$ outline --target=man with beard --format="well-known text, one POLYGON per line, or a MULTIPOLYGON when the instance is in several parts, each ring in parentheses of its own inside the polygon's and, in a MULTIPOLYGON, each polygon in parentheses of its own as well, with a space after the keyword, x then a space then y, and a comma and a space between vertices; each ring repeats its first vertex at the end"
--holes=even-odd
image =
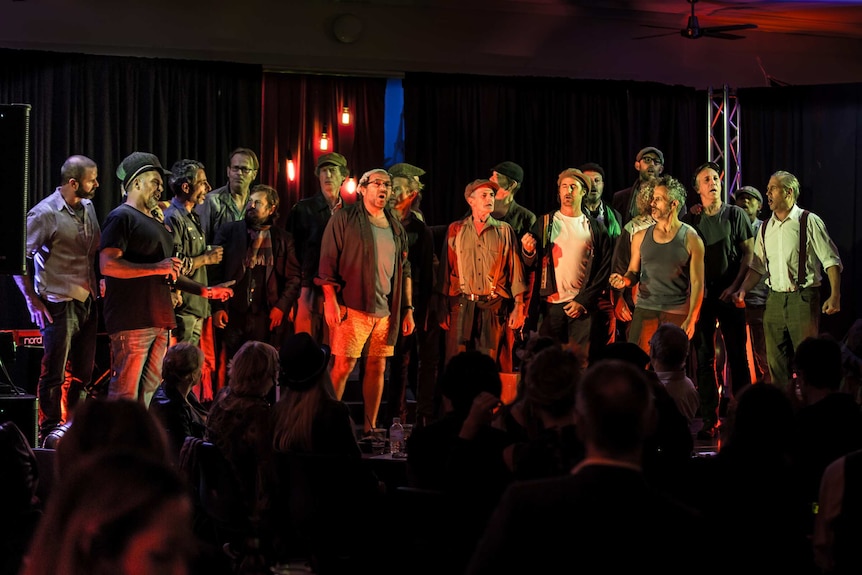
POLYGON ((309 198, 302 199, 293 206, 287 220, 286 229, 293 235, 302 272, 302 286, 295 319, 296 331, 309 333, 319 344, 329 342, 329 335, 324 317, 323 304, 323 293, 320 287, 314 284, 319 264, 322 236, 331 215, 344 206, 341 190, 342 185, 349 172, 346 158, 337 152, 320 155, 314 172, 319 182, 319 193, 309 198))
POLYGON ((201 225, 203 229, 207 245, 212 245, 216 234, 220 227, 228 222, 239 221, 243 219, 248 201, 250 187, 256 176, 259 169, 259 163, 257 155, 251 149, 240 147, 232 151, 228 157, 228 166, 226 171, 229 183, 206 194, 204 201, 194 208, 200 217, 201 225))
POLYGON ((620 290, 639 283, 638 296, 627 338, 649 354, 649 341, 661 323, 670 322, 681 327, 691 340, 694 334, 703 298, 704 256, 704 245, 695 229, 678 218, 679 207, 685 202, 685 190, 681 183, 670 176, 663 176, 655 182, 650 206, 654 224, 634 234, 631 244, 631 255, 626 274, 612 273, 608 281, 612 287, 620 290))
MULTIPOLYGON (((518 164, 511 161, 505 161, 496 165, 492 170, 490 181, 499 186, 494 199, 494 210, 491 215, 497 220, 509 224, 514 231, 517 238, 521 239, 533 229, 537 219, 535 213, 515 202, 515 194, 520 190, 524 177, 523 168, 518 164)), ((502 373, 514 373, 515 361, 515 347, 524 340, 515 336, 522 332, 523 326, 519 326, 516 330, 504 325, 496 357, 502 373)), ((533 271, 525 268, 525 278, 528 288, 524 295, 524 300, 527 312, 530 308, 530 298, 532 294, 533 278, 533 271)), ((523 263, 523 254, 518 250, 523 263)))
POLYGON ((631 218, 637 214, 636 200, 638 192, 642 186, 648 185, 651 180, 659 177, 662 173, 664 165, 664 155, 660 150, 654 147, 646 147, 638 152, 634 166, 638 173, 638 179, 631 187, 615 192, 612 201, 613 208, 618 211, 622 218, 621 226, 624 226, 631 218))
POLYGON ((226 358, 228 362, 245 342, 252 340, 266 342, 279 347, 283 337, 292 333, 287 316, 299 295, 300 283, 300 268, 291 234, 273 225, 279 205, 279 198, 276 190, 266 185, 257 185, 251 190, 243 221, 226 223, 219 229, 214 242, 224 248, 224 257, 213 273, 223 281, 235 281, 235 291, 238 295, 227 302, 213 304, 213 323, 216 328, 224 330, 222 337, 226 358))
POLYGON ((214 299, 227 299, 233 294, 231 288, 220 286, 211 288, 180 275, 182 259, 174 256, 173 238, 158 218, 158 203, 163 190, 162 176, 169 174, 153 154, 133 151, 116 170, 121 181, 125 201, 111 212, 105 220, 100 249, 100 269, 106 280, 104 307, 105 323, 111 342, 112 369, 108 395, 110 399, 127 398, 140 400, 146 407, 161 380, 161 364, 168 346, 170 330, 176 327, 171 294, 171 282, 178 289, 214 299))
POLYGON ((333 214, 323 233, 318 274, 315 281, 323 289, 325 320, 331 331, 333 361, 330 373, 337 398, 342 397, 348 378, 360 357, 365 357, 365 370, 362 381, 364 405, 364 432, 370 432, 376 425, 383 390, 386 358, 392 356, 399 331, 404 335, 413 334, 414 324, 407 235, 397 216, 387 208, 392 188, 390 173, 380 168, 367 171, 360 179, 358 189, 362 200, 333 214))
POLYGON ((87 156, 73 155, 66 160, 61 169, 61 184, 55 191, 32 208, 27 215, 27 275, 15 276, 15 280, 25 299, 32 320, 41 331, 44 351, 37 391, 39 402, 39 444, 55 428, 64 422, 64 411, 67 419, 91 381, 95 356, 98 319, 97 297, 99 288, 95 267, 96 254, 100 241, 100 230, 92 200, 99 185, 97 164, 87 156), (68 361, 70 376, 64 410, 62 403, 68 361))
MULTIPOLYGON (((200 219, 194 208, 203 203, 206 195, 211 189, 203 164, 194 160, 184 159, 176 162, 172 167, 169 179, 169 185, 174 195, 169 207, 164 211, 164 223, 173 236, 174 245, 179 246, 183 259, 183 267, 180 273, 204 285, 208 284, 206 265, 220 263, 224 250, 219 245, 208 251, 200 219)), ((175 310, 177 326, 172 333, 172 344, 185 341, 197 346, 199 344, 204 321, 210 314, 208 299, 192 294, 186 294, 175 310)))
POLYGON ((577 169, 569 168, 560 173, 557 183, 557 193, 560 209, 542 216, 529 234, 522 238, 523 252, 529 266, 538 264, 538 290, 543 302, 543 319, 539 327, 539 334, 553 337, 562 343, 579 349, 582 367, 586 368, 591 346, 591 327, 601 294, 606 291, 612 256, 611 240, 604 225, 585 213, 581 204, 592 187, 592 179, 577 169))
POLYGON ((517 330, 523 326, 526 314, 525 293, 527 289, 521 257, 521 242, 510 225, 495 219, 491 214, 494 209, 497 184, 488 180, 475 180, 466 186, 464 194, 472 212, 466 217, 449 225, 440 261, 438 287, 447 306, 437 314, 441 327, 446 331, 446 363, 459 352, 474 349, 496 358, 501 332, 506 327, 517 330))
POLYGON ((692 185, 700 197, 702 209, 686 215, 683 220, 698 230, 705 244, 704 271, 704 297, 693 341, 696 358, 696 376, 704 427, 698 432, 698 439, 710 439, 715 435, 719 408, 718 387, 715 368, 716 326, 718 322, 726 351, 734 396, 751 381, 747 352, 747 334, 744 308, 735 306, 732 296, 741 286, 752 258, 753 232, 745 212, 737 206, 724 203, 721 198, 722 186, 719 166, 713 162, 707 162, 696 168, 692 185))

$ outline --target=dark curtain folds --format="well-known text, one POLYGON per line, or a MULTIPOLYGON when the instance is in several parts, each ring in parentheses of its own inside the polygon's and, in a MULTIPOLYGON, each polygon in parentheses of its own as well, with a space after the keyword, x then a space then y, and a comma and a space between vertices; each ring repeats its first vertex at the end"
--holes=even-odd
POLYGON ((513 160, 524 168, 525 178, 518 202, 539 214, 556 208, 556 178, 563 169, 597 161, 606 170, 606 198, 635 181, 634 160, 639 149, 652 145, 665 152, 666 171, 688 184, 691 170, 706 159, 706 95, 691 88, 648 83, 523 77, 517 78, 427 74, 409 74, 404 78, 406 160, 427 170, 422 208, 429 223, 442 226, 462 216, 468 210, 462 191, 472 179, 489 177, 493 166, 504 160, 513 160))
POLYGON ((300 199, 311 196, 319 191, 319 183, 314 174, 317 158, 323 153, 318 146, 320 135, 325 126, 330 141, 329 150, 340 153, 347 159, 350 175, 358 180, 363 172, 383 165, 385 98, 386 82, 384 78, 359 78, 278 73, 264 73, 263 80, 262 170, 259 178, 279 190, 281 202, 279 217, 283 223, 290 208, 300 199), (289 183, 286 170, 288 156, 293 159, 296 171, 296 180, 289 183), (344 106, 348 107, 352 118, 349 125, 341 125, 341 114, 344 106))
MULTIPOLYGON (((740 109, 742 184, 756 186, 765 197, 768 179, 777 170, 787 170, 799 179, 801 187, 799 204, 822 217, 832 238, 838 247, 843 264, 841 312, 834 316, 822 316, 821 330, 841 338, 858 315, 860 308, 860 292, 857 287, 862 279, 862 200, 862 176, 862 154, 862 84, 822 86, 802 86, 742 89, 738 91, 740 109)), ((761 217, 770 218, 769 208, 765 205, 761 217)))
POLYGON ((256 66, 190 61, 96 56, 28 51, 0 50, 0 103, 31 103, 31 204, 51 193, 58 183, 60 166, 70 154, 84 154, 95 160, 99 167, 100 187, 94 200, 100 220, 121 201, 120 185, 115 175, 116 166, 130 153, 137 150, 155 153, 167 169, 178 159, 191 158, 204 162, 211 185, 218 187, 226 182, 227 154, 237 146, 260 149, 261 68, 256 66))

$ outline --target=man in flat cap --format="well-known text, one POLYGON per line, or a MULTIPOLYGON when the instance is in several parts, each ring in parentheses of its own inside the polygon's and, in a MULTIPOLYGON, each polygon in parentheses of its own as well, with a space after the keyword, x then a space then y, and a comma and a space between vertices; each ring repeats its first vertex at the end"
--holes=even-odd
POLYGON ((542 321, 539 327, 539 334, 553 337, 562 343, 577 346, 582 360, 582 367, 586 367, 591 345, 591 326, 601 294, 607 291, 613 245, 604 225, 581 209, 583 201, 592 188, 592 180, 578 169, 568 168, 559 174, 557 182, 557 197, 561 208, 540 217, 531 233, 522 238, 524 255, 528 265, 538 267, 539 294, 542 300, 542 321))
MULTIPOLYGON (((495 199, 494 210, 491 215, 499 221, 504 222, 510 225, 519 239, 523 238, 533 227, 536 221, 536 214, 516 202, 515 195, 521 188, 524 176, 523 168, 518 164, 508 160, 500 163, 492 168, 490 180, 499 186, 495 199)), ((508 327, 504 327, 498 353, 498 359, 502 373, 513 373, 515 360, 514 349, 517 339, 515 331, 508 327)), ((528 288, 524 298, 529 315, 533 282, 532 270, 525 269, 525 278, 528 288)))
POLYGON ((439 311, 440 325, 446 331, 446 362, 459 352, 474 348, 496 359, 502 328, 521 329, 526 316, 525 293, 528 287, 524 277, 520 241, 510 225, 496 219, 491 215, 495 207, 495 196, 499 186, 495 182, 480 179, 469 183, 465 189, 465 197, 472 210, 467 217, 449 225, 440 260, 438 287, 448 304, 448 309, 439 311))
MULTIPOLYGON (((766 273, 754 287, 747 292, 745 298, 745 314, 750 336, 750 342, 754 364, 755 382, 771 383, 771 378, 768 367, 763 322, 763 317, 768 289, 766 282, 766 273)), ((758 216, 763 204, 762 194, 755 188, 751 186, 743 186, 737 192, 732 200, 736 205, 743 209, 751 222, 753 234, 756 237, 763 222, 758 216)))
POLYGON ((405 163, 398 163, 389 168, 393 186, 390 205, 406 232, 411 275, 413 315, 417 327, 412 334, 399 333, 391 361, 387 400, 388 412, 387 422, 393 417, 401 417, 403 423, 407 421, 406 391, 410 373, 416 373, 416 381, 412 382, 417 402, 415 415, 423 421, 430 420, 434 414, 434 392, 439 354, 439 327, 427 325, 428 306, 433 289, 434 246, 432 232, 415 209, 424 186, 419 177, 425 174, 424 169, 405 163))
POLYGON ((329 343, 329 333, 324 319, 323 294, 319 286, 315 286, 314 282, 318 269, 323 232, 332 214, 344 207, 344 201, 341 195, 341 187, 349 172, 346 158, 336 151, 319 156, 314 173, 318 180, 320 191, 311 197, 302 199, 293 206, 287 218, 286 228, 293 236, 302 274, 300 296, 297 302, 295 321, 295 332, 305 332, 310 334, 318 344, 329 343))
POLYGON ((638 152, 634 166, 638 173, 638 179, 631 187, 615 192, 612 201, 612 205, 620 214, 622 218, 621 225, 625 225, 637 212, 636 199, 639 189, 661 175, 664 167, 664 155, 660 149, 650 146, 642 149, 638 152))
POLYGON ((108 395, 110 399, 127 398, 138 400, 147 406, 161 380, 161 364, 168 346, 170 330, 176 327, 171 294, 172 286, 212 299, 228 299, 233 293, 227 286, 208 287, 181 275, 183 259, 175 255, 173 237, 157 217, 159 200, 164 189, 163 176, 171 175, 152 153, 134 152, 123 160, 117 171, 125 197, 125 202, 111 211, 104 222, 100 248, 100 268, 107 284, 103 304, 105 325, 110 338, 112 367, 108 395))

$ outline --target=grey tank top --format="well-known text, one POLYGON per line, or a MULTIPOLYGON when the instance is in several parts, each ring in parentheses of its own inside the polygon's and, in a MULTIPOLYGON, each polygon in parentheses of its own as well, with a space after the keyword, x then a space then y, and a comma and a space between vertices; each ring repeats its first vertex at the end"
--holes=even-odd
POLYGON ((686 248, 686 236, 691 227, 683 222, 672 240, 665 244, 656 243, 653 236, 655 225, 650 226, 646 231, 641 248, 641 272, 637 306, 644 309, 688 315, 688 301, 690 289, 689 266, 690 256, 686 248))

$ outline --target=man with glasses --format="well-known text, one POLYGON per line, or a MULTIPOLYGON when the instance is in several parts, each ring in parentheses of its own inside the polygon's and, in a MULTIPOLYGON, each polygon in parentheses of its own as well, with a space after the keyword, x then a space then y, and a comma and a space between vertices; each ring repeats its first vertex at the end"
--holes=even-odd
POLYGON ((660 150, 654 147, 646 147, 638 152, 634 166, 638 173, 638 179, 631 187, 615 192, 612 201, 613 208, 619 212, 622 218, 622 227, 637 213, 636 198, 641 186, 645 185, 662 174, 664 166, 664 155, 660 150))
POLYGON ((333 214, 323 231, 318 272, 315 283, 323 289, 325 318, 331 332, 333 362, 330 373, 337 398, 341 400, 348 378, 360 357, 365 357, 365 370, 362 381, 364 405, 364 432, 369 433, 376 426, 383 391, 386 358, 392 356, 399 331, 404 335, 410 335, 415 327, 413 310, 407 235, 396 214, 387 209, 392 189, 391 175, 382 168, 367 171, 360 179, 358 190, 361 200, 333 214))
POLYGON ((274 225, 279 205, 278 193, 272 187, 260 184, 251 189, 243 221, 225 223, 219 230, 214 241, 224 249, 222 262, 212 272, 221 281, 235 281, 234 290, 237 295, 227 302, 214 302, 213 307, 213 325, 224 330, 222 336, 226 361, 229 361, 244 343, 250 340, 263 341, 279 347, 284 336, 292 334, 287 317, 299 294, 300 272, 293 239, 290 233, 274 225))
POLYGON ((250 187, 257 175, 259 168, 259 162, 256 153, 248 148, 240 147, 231 152, 228 158, 228 166, 226 171, 229 183, 220 188, 213 190, 207 194, 203 203, 194 207, 200 218, 207 244, 211 245, 219 228, 227 222, 239 221, 243 219, 248 201, 250 187))
POLYGON ((497 220, 492 216, 498 184, 480 179, 467 184, 464 194, 472 212, 466 217, 449 225, 440 260, 438 287, 447 305, 437 313, 441 327, 446 331, 446 362, 462 351, 474 349, 496 358, 502 330, 506 327, 517 330, 523 326, 526 315, 525 293, 528 288, 524 274, 521 252, 521 242, 510 225, 497 220))
POLYGON ((592 189, 592 179, 578 169, 570 168, 560 173, 557 181, 559 209, 541 217, 531 232, 522 238, 523 252, 528 265, 538 265, 539 294, 543 301, 543 319, 539 327, 539 334, 553 337, 564 344, 576 346, 582 361, 582 367, 586 368, 591 346, 591 327, 601 294, 607 289, 612 253, 611 240, 604 225, 582 210, 583 199, 592 189))
POLYGON ((60 172, 61 183, 53 193, 34 206, 27 215, 27 274, 14 277, 25 299, 32 320, 41 331, 44 351, 37 391, 39 402, 39 442, 40 446, 52 430, 71 418, 72 410, 83 397, 85 387, 91 383, 95 357, 98 316, 97 298, 99 290, 95 267, 95 259, 100 241, 100 230, 92 200, 99 185, 97 164, 87 156, 75 155, 65 161, 60 172), (70 379, 64 410, 63 391, 68 364, 70 379))
POLYGON ((302 287, 296 310, 295 323, 295 331, 309 333, 319 344, 328 343, 329 335, 324 317, 322 289, 313 283, 318 271, 323 232, 332 214, 344 206, 344 201, 341 195, 342 184, 349 173, 346 157, 336 152, 320 155, 316 164, 315 173, 319 183, 319 192, 309 198, 302 199, 293 206, 287 218, 286 229, 293 235, 302 272, 302 287))

